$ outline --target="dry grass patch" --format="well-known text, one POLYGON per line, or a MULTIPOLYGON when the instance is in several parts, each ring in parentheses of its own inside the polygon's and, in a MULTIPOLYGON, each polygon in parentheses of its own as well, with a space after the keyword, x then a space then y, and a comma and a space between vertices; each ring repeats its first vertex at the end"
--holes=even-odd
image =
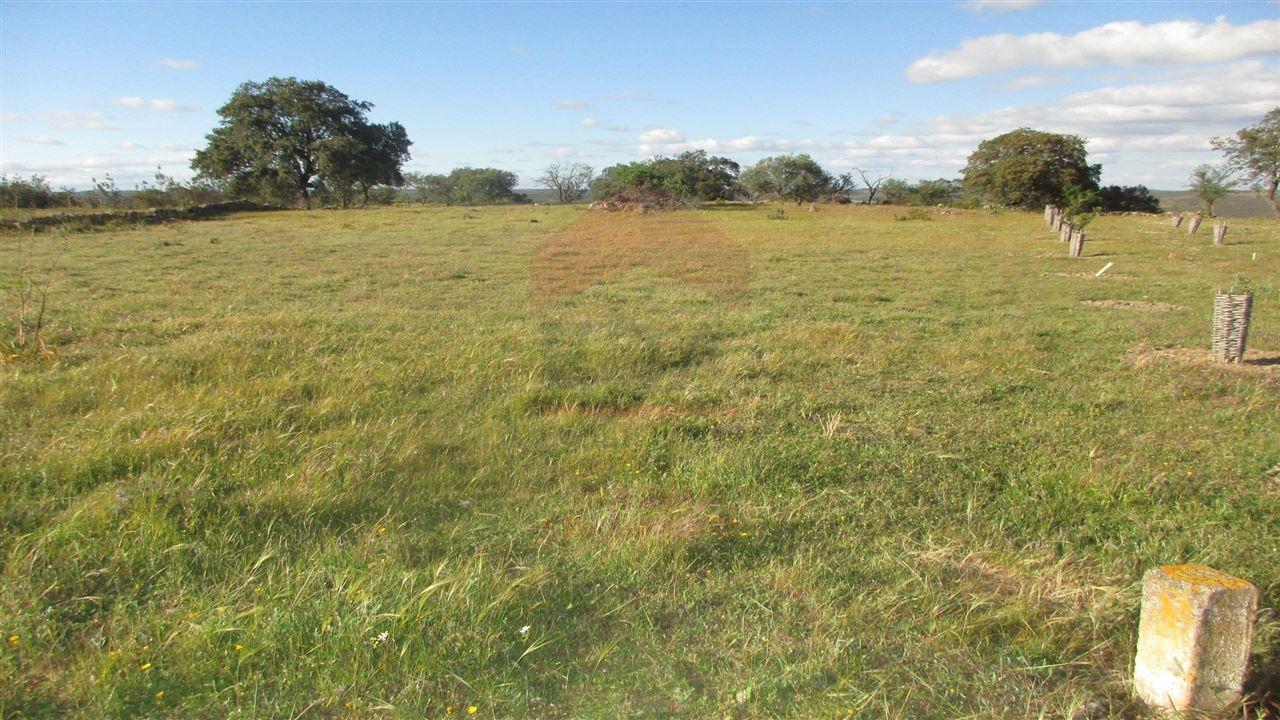
POLYGON ((1167 312, 1182 309, 1180 306, 1160 301, 1138 300, 1116 300, 1095 299, 1081 301, 1081 304, 1093 307, 1102 307, 1106 308, 1155 312, 1167 312))
POLYGON ((656 215, 593 214, 587 214, 557 234, 537 252, 531 263, 531 300, 535 308, 604 283, 633 269, 642 268, 702 291, 718 300, 735 301, 744 298, 750 271, 747 250, 720 231, 709 221, 690 214, 656 215))
POLYGON ((1126 274, 1109 272, 1099 275, 1095 272, 1057 272, 1053 273, 1043 273, 1043 275, 1052 276, 1074 278, 1095 278, 1103 280, 1132 280, 1139 279, 1135 276, 1126 274))
POLYGON ((1125 356, 1129 361, 1140 367, 1145 367, 1164 364, 1209 370, 1217 370, 1226 373, 1270 377, 1280 377, 1280 350, 1261 350, 1247 349, 1242 363, 1226 363, 1215 360, 1207 348, 1167 347, 1153 347, 1145 344, 1136 348, 1125 356))

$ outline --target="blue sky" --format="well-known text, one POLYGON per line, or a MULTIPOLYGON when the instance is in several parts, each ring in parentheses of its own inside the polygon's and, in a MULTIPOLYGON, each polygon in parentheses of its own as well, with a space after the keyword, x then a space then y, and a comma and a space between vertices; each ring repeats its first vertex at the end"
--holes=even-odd
POLYGON ((217 120, 216 112, 241 82, 281 75, 323 80, 375 106, 371 119, 402 121, 414 143, 410 169, 436 172, 467 164, 516 170, 526 186, 550 162, 573 158, 600 168, 617 162, 700 147, 746 164, 780 152, 808 152, 836 172, 856 167, 909 180, 955 176, 981 140, 1020 126, 1084 135, 1107 183, 1142 183, 1161 190, 1183 187, 1193 166, 1217 159, 1207 140, 1253 122, 1280 103, 1280 2, 1017 2, 604 4, 228 3, 32 3, 3 0, 0 11, 0 173, 45 174, 52 182, 80 187, 110 172, 124 188, 150 176, 157 164, 173 175, 189 177, 188 160, 217 120))

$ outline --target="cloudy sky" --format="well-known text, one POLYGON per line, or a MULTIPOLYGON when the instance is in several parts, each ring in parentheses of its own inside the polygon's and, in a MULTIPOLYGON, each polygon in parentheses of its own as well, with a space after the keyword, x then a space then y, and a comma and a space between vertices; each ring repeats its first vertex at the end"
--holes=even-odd
POLYGON ((579 159, 594 166, 699 148, 748 164, 773 153, 807 152, 834 171, 857 167, 910 180, 955 176, 981 140, 1021 126, 1083 135, 1106 183, 1141 184, 1160 189, 1181 189, 1194 165, 1218 159, 1208 140, 1256 121, 1280 102, 1280 2, 1012 2, 603 4, 225 3, 29 3, 0 1, 0 170, 82 187, 110 172, 123 188, 151 176, 157 164, 172 176, 187 177, 190 157, 217 121, 216 111, 241 82, 281 75, 323 80, 375 106, 371 119, 401 121, 414 142, 411 169, 435 172, 466 164, 516 170, 528 186, 543 167, 559 159, 579 159))

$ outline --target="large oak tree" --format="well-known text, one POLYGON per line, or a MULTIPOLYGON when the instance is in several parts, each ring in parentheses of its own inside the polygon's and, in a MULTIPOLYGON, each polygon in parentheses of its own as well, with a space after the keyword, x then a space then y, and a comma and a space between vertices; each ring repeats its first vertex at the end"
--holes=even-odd
POLYGON ((325 187, 346 201, 353 187, 401 183, 400 167, 407 158, 410 142, 400 124, 372 125, 365 117, 372 104, 355 100, 324 82, 274 77, 260 83, 244 82, 218 112, 221 122, 207 137, 208 145, 197 153, 191 164, 198 176, 221 183, 229 195, 254 196, 292 203, 300 197, 309 209, 314 191, 325 187))
POLYGON ((1049 203, 1062 203, 1066 197, 1068 188, 1073 186, 1082 191, 1097 191, 1102 166, 1088 164, 1084 140, 1078 136, 1051 133, 1021 128, 982 142, 974 153, 969 156, 967 165, 962 172, 966 189, 990 201, 1003 205, 1033 208, 1049 203))

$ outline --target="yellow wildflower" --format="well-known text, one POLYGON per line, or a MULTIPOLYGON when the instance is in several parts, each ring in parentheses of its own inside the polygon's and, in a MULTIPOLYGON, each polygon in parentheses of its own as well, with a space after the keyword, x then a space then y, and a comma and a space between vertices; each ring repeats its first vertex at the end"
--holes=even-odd
POLYGON ((165 691, 158 691, 154 694, 157 699, 161 699, 165 695, 165 691))
POLYGON ((474 715, 478 712, 478 708, 475 706, 469 706, 467 709, 467 713, 470 715, 474 715))
POLYGON ((18 646, 20 643, 20 637, 17 635, 10 635, 7 639, 8 643, 12 646, 18 646))
POLYGON ((151 662, 147 662, 140 665, 140 670, 144 671, 148 671, 152 666, 151 662))

